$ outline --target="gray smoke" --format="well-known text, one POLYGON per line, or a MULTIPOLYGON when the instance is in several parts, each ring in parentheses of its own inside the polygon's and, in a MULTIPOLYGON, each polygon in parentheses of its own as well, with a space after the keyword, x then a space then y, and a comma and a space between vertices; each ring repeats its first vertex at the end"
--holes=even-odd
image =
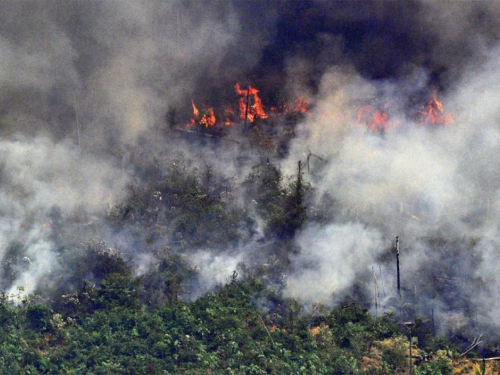
POLYGON ((249 23, 243 16, 249 9, 240 9, 225 1, 217 1, 207 4, 194 1, 58 2, 3 2, 0 18, 0 153, 1 157, 0 210, 0 259, 5 258, 10 242, 17 241, 26 248, 27 264, 16 271, 17 278, 8 284, 11 292, 23 285, 26 293, 36 290, 40 280, 57 269, 48 213, 57 206, 64 220, 85 213, 86 217, 99 217, 123 198, 127 184, 137 178, 134 169, 162 152, 163 156, 189 148, 175 141, 170 142, 165 119, 167 112, 185 104, 198 92, 206 93, 202 88, 204 82, 219 80, 224 84, 241 72, 257 63, 275 16, 271 13, 261 14, 249 23), (254 28, 257 22, 261 27, 250 38, 247 33, 249 27, 254 28))
POLYGON ((374 229, 364 228, 362 224, 348 223, 346 224, 332 224, 322 228, 311 227, 306 229, 298 239, 298 243, 302 250, 293 260, 292 274, 286 280, 285 295, 297 299, 302 302, 328 304, 341 301, 345 294, 360 277, 364 273, 369 272, 376 259, 385 248, 380 234, 374 229))
POLYGON ((323 75, 314 108, 299 127, 298 135, 293 141, 286 167, 289 173, 293 173, 297 158, 304 160, 310 152, 321 156, 327 162, 317 162, 309 176, 318 192, 317 197, 319 205, 328 196, 340 206, 333 226, 361 224, 357 231, 329 234, 329 229, 306 228, 299 238, 301 252, 293 259, 298 268, 289 278, 286 289, 289 294, 310 302, 322 302, 326 299, 321 293, 342 294, 345 289, 344 284, 334 288, 337 273, 362 274, 371 266, 382 269, 386 285, 395 285, 394 255, 387 261, 377 260, 377 256, 387 250, 388 244, 374 242, 376 246, 354 246, 355 242, 375 232, 386 240, 401 236, 404 244, 402 255, 403 286, 410 290, 418 285, 417 297, 421 298, 420 305, 427 313, 432 305, 448 313, 453 310, 451 297, 427 289, 439 280, 454 280, 454 291, 469 306, 456 308, 456 313, 469 314, 471 309, 488 319, 498 316, 498 306, 491 302, 498 291, 498 279, 492 266, 499 261, 498 204, 500 185, 500 164, 496 161, 500 143, 500 111, 496 103, 499 93, 498 47, 489 50, 484 64, 472 64, 445 94, 439 95, 446 109, 454 114, 454 123, 446 126, 423 125, 404 115, 406 100, 429 80, 420 73, 406 81, 371 81, 363 78, 354 70, 333 68, 323 75), (381 132, 373 132, 356 120, 357 107, 351 104, 372 96, 391 104, 392 121, 398 125, 381 132), (308 288, 300 288, 305 279, 314 280, 322 291, 318 297, 308 288), (451 248, 431 246, 432 239, 440 238, 450 242, 451 248), (334 254, 346 254, 344 258, 362 259, 355 263, 336 261, 334 254), (317 264, 311 270, 308 263, 317 264), (324 255, 332 253, 331 260, 324 255))
POLYGON ((189 261, 198 274, 200 284, 195 292, 189 298, 197 298, 213 289, 217 286, 227 284, 230 280, 231 275, 239 270, 239 264, 242 262, 244 254, 240 253, 236 254, 225 254, 215 255, 208 251, 201 250, 189 256, 189 261))
POLYGON ((39 136, 32 138, 19 137, 0 140, 0 156, 2 163, 0 170, 1 188, 0 212, 2 212, 2 246, 5 250, 11 241, 19 240, 27 249, 27 268, 25 272, 21 272, 9 291, 14 293, 18 286, 23 286, 28 294, 36 289, 38 280, 46 273, 56 271, 58 265, 54 262, 53 245, 50 236, 50 220, 47 216, 51 207, 59 207, 65 217, 70 216, 82 208, 88 212, 97 214, 105 211, 107 206, 123 196, 128 177, 126 173, 114 165, 111 160, 103 160, 88 154, 81 154, 77 146, 70 142, 56 142, 46 137, 39 136))
MULTIPOLYGON (((333 201, 336 207, 327 224, 310 224, 295 240, 300 252, 291 257, 292 269, 285 277, 285 294, 308 303, 334 303, 348 295, 357 283, 365 289, 372 287, 366 275, 377 268, 379 280, 394 295, 392 265, 385 257, 395 234, 403 239, 402 269, 406 291, 417 285, 426 297, 425 308, 433 306, 447 315, 451 302, 442 296, 432 297, 423 279, 460 274, 463 283, 454 289, 487 319, 498 321, 499 305, 491 302, 500 287, 494 268, 499 249, 500 164, 496 161, 500 144, 499 69, 500 6, 495 2, 418 1, 389 2, 339 1, 242 2, 214 1, 3 2, 0 24, 0 260, 7 256, 9 244, 16 240, 27 248, 25 263, 9 286, 11 293, 20 285, 32 291, 57 268, 54 244, 47 227, 47 213, 57 205, 64 220, 81 214, 98 217, 124 197, 127 184, 141 179, 144 165, 161 158, 160 170, 179 152, 215 165, 237 186, 249 171, 238 160, 247 159, 247 165, 258 158, 238 140, 223 146, 194 144, 175 135, 168 127, 185 123, 190 100, 213 105, 235 96, 231 86, 237 81, 249 81, 270 98, 305 95, 314 106, 299 126, 281 168, 285 175, 294 175, 297 160, 306 160, 312 153, 322 158, 311 158, 308 179, 313 187, 316 208, 333 201), (374 99, 390 106, 391 121, 400 125, 381 133, 370 131, 355 119, 360 102, 374 99), (425 102, 433 88, 455 120, 450 126, 423 126, 407 113, 425 102), (459 243, 463 235, 470 240, 471 258, 458 256, 469 243, 459 243), (455 245, 432 245, 431 238, 445 238, 455 245), (476 281, 488 286, 475 289, 476 281)), ((204 264, 199 275, 208 288, 224 282, 238 262, 252 257, 247 255, 214 256, 202 250, 192 261, 204 264)), ((154 261, 149 255, 138 255, 136 274, 143 275, 154 261)), ((241 204, 247 200, 235 188, 232 199, 241 204)), ((124 244, 129 237, 125 232, 111 242, 124 244)), ((244 136, 232 130, 235 139, 244 136)))

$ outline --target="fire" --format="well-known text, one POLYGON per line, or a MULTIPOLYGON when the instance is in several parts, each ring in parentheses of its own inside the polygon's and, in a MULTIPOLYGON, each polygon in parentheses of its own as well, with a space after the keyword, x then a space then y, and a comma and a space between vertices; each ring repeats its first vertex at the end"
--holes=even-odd
POLYGON ((228 107, 224 109, 225 118, 224 123, 225 126, 231 126, 233 123, 232 119, 234 116, 234 112, 232 108, 228 107))
POLYGON ((396 122, 389 120, 389 116, 387 111, 383 110, 378 111, 374 111, 370 105, 359 108, 357 115, 357 120, 361 123, 366 124, 372 131, 385 130, 400 125, 396 122))
MULTIPOLYGON (((266 119, 270 117, 304 113, 309 110, 309 103, 304 99, 300 97, 291 102, 279 104, 268 108, 268 113, 265 109, 259 94, 259 90, 249 85, 246 89, 242 89, 240 84, 236 83, 234 87, 237 96, 237 106, 229 106, 223 109, 223 113, 216 115, 214 109, 206 106, 200 111, 192 100, 191 104, 193 114, 191 119, 187 122, 187 126, 192 126, 197 124, 202 127, 209 128, 216 126, 230 126, 239 120, 248 120, 251 124, 258 119, 266 119)), ((390 102, 380 105, 369 104, 358 108, 356 117, 359 123, 366 125, 371 131, 383 131, 400 126, 400 121, 391 119, 390 102)), ((449 113, 445 113, 443 103, 437 99, 437 94, 435 89, 426 104, 422 106, 418 112, 417 118, 410 116, 412 122, 416 120, 421 124, 428 124, 447 125, 453 123, 454 117, 449 113)))
POLYGON ((247 120, 251 123, 255 122, 257 118, 266 119, 272 116, 283 116, 292 113, 306 113, 309 109, 309 104, 305 99, 299 98, 292 102, 281 104, 275 107, 270 107, 267 114, 259 94, 259 90, 254 87, 249 85, 246 89, 242 89, 238 82, 234 87, 237 95, 237 109, 234 105, 223 108, 223 113, 215 112, 213 107, 206 107, 200 111, 193 100, 191 101, 192 111, 192 118, 188 120, 186 126, 191 126, 198 125, 207 128, 213 127, 217 125, 231 126, 238 120, 247 120))
POLYGON ((199 111, 195 105, 194 101, 192 101, 193 114, 195 118, 199 118, 199 111))
POLYGON ((307 102, 302 98, 298 98, 300 99, 296 99, 294 102, 295 105, 294 110, 299 113, 304 113, 308 111, 309 107, 307 102))
POLYGON ((277 115, 286 115, 294 112, 297 113, 305 113, 309 110, 309 106, 308 102, 304 99, 302 98, 298 98, 293 101, 293 103, 285 103, 277 107, 271 107, 270 110, 272 114, 277 115))
POLYGON ((435 90, 431 97, 428 101, 427 105, 423 106, 420 111, 420 124, 440 124, 447 125, 452 124, 454 120, 452 115, 444 112, 443 103, 437 99, 437 94, 435 90))
POLYGON ((200 124, 205 126, 206 128, 214 126, 216 122, 216 118, 214 114, 214 112, 212 108, 208 108, 207 112, 203 114, 202 118, 200 120, 200 124))
POLYGON ((200 112, 197 108, 194 102, 192 100, 193 117, 189 120, 187 124, 188 126, 195 125, 197 121, 198 123, 206 128, 214 126, 216 122, 216 119, 213 108, 209 108, 200 116, 200 112))
POLYGON ((199 118, 199 111, 196 106, 194 102, 194 101, 191 102, 193 111, 193 117, 188 121, 187 126, 190 126, 195 124, 197 119, 199 118))
POLYGON ((320 327, 318 326, 310 328, 308 330, 311 336, 317 336, 320 331, 320 327))
POLYGON ((238 82, 235 86, 235 91, 239 96, 238 100, 239 114, 240 119, 247 119, 251 122, 254 122, 256 118, 268 118, 268 115, 265 113, 262 102, 259 96, 258 97, 259 90, 249 85, 247 90, 242 90, 238 82), (253 99, 253 104, 250 99, 251 95, 253 99))
MULTIPOLYGON (((398 127, 401 123, 397 120, 391 120, 390 107, 389 102, 375 109, 372 105, 366 105, 359 108, 357 112, 357 118, 358 122, 367 126, 373 131, 383 131, 392 128, 398 127)), ((423 125, 433 124, 434 125, 448 125, 454 122, 454 117, 449 113, 445 113, 443 103, 437 99, 435 90, 432 95, 428 100, 426 104, 421 107, 416 118, 413 115, 408 117, 411 122, 417 121, 423 125)))

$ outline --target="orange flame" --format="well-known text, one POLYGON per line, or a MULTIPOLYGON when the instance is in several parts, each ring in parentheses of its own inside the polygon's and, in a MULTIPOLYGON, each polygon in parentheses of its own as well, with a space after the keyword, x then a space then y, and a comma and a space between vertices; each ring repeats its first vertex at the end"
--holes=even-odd
POLYGON ((193 117, 188 121, 187 126, 195 125, 198 120, 199 124, 205 126, 206 128, 214 126, 216 122, 216 118, 214 113, 213 108, 208 108, 202 115, 200 119, 200 113, 195 104, 193 100, 192 103, 193 113, 193 117))
POLYGON ((308 104, 303 98, 299 98, 294 101, 295 107, 294 109, 296 112, 303 113, 307 112, 309 108, 308 104))
MULTIPOLYGON (((261 98, 259 96, 259 90, 249 85, 246 89, 242 89, 238 82, 234 87, 238 97, 238 109, 231 106, 224 108, 224 113, 220 115, 219 122, 221 125, 230 126, 239 119, 254 122, 257 118, 264 119, 269 118, 269 114, 265 111, 261 98)), ((217 118, 213 108, 207 107, 201 111, 197 108, 193 100, 191 102, 193 114, 192 118, 187 121, 186 126, 189 127, 197 124, 206 128, 212 127, 217 125, 217 118)), ((282 104, 276 107, 269 108, 270 114, 274 116, 282 116, 291 113, 306 113, 309 109, 309 105, 304 98, 297 98, 294 102, 282 104)))
POLYGON ((225 114, 224 112, 225 117, 224 124, 226 126, 231 126, 233 122, 232 119, 234 116, 234 112, 232 108, 228 107, 224 109, 225 114))
POLYGON ((389 117, 387 112, 382 110, 380 111, 373 111, 371 106, 367 105, 362 107, 358 109, 357 117, 358 121, 365 124, 373 131, 382 130, 386 130, 393 127, 397 127, 398 123, 389 121, 389 117))
POLYGON ((320 327, 318 326, 310 328, 308 330, 311 336, 316 336, 320 331, 320 327))
POLYGON ((306 113, 309 109, 309 103, 304 99, 300 97, 300 98, 294 100, 293 103, 286 103, 275 106, 269 108, 270 112, 274 115, 286 115, 294 112, 297 113, 306 113))
POLYGON ((200 120, 200 124, 204 125, 206 128, 214 126, 216 122, 216 118, 214 114, 214 112, 212 108, 208 108, 207 112, 203 114, 202 118, 200 120))
POLYGON ((199 119, 199 111, 196 106, 193 100, 192 100, 191 104, 192 104, 193 113, 193 117, 188 121, 186 125, 189 127, 195 124, 197 119, 199 119))
POLYGON ((426 106, 423 106, 420 111, 421 116, 420 121, 421 124, 440 124, 447 125, 452 124, 454 120, 452 115, 444 112, 444 108, 442 102, 437 99, 437 94, 435 90, 434 91, 426 106))
POLYGON ((247 90, 242 90, 238 82, 235 86, 235 91, 239 96, 238 101, 239 113, 239 117, 243 119, 247 118, 250 122, 254 122, 256 118, 268 118, 268 115, 265 113, 262 102, 259 96, 258 97, 259 90, 251 86, 248 86, 247 90), (251 103, 250 97, 251 95, 253 99, 253 103, 251 103), (248 102, 248 108, 246 107, 248 102))
POLYGON ((193 114, 195 118, 199 118, 199 111, 195 105, 194 101, 192 101, 193 114))

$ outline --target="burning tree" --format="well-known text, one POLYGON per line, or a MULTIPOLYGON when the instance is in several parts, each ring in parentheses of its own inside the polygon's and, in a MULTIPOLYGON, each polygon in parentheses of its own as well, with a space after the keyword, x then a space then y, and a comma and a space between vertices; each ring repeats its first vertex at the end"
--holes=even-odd
POLYGON ((421 117, 419 122, 422 124, 428 124, 447 125, 452 124, 454 120, 453 116, 449 113, 445 112, 442 102, 438 100, 437 96, 437 92, 438 91, 434 90, 426 105, 422 106, 422 107, 419 113, 421 117))
POLYGON ((247 121, 254 122, 258 118, 268 118, 268 116, 265 112, 262 102, 258 94, 259 90, 249 85, 247 90, 242 90, 240 85, 238 82, 235 86, 235 90, 238 96, 239 118, 247 121))

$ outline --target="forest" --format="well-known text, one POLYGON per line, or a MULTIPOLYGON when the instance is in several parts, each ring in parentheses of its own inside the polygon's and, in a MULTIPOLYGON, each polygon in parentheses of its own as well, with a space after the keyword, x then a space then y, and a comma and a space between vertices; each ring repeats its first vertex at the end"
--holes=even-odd
POLYGON ((497 159, 500 146, 500 8, 497 1, 458 1, 189 0, 81 1, 2 1, 0 16, 0 346, 0 374, 492 374, 500 372, 500 276, 500 164, 497 159))
MULTIPOLYGON (((374 309, 370 293, 374 286, 372 278, 359 280, 334 303, 309 303, 289 297, 286 292, 286 274, 292 272, 291 259, 300 251, 294 237, 305 227, 326 222, 339 213, 332 198, 326 204, 314 202, 315 190, 300 162, 294 175, 284 176, 270 158, 280 158, 272 153, 285 148, 295 125, 305 115, 293 112, 283 121, 269 125, 270 120, 261 120, 241 131, 247 141, 239 146, 261 156, 238 187, 208 163, 201 167, 187 156, 179 154, 176 159, 154 160, 137 168, 142 178, 128 186, 126 199, 108 208, 101 217, 91 217, 82 206, 72 217, 64 217, 57 205, 24 223, 26 231, 41 220, 47 237, 55 247, 57 270, 40 280, 36 289, 27 293, 22 286, 12 289, 21 274, 29 272, 31 264, 25 238, 18 238, 10 243, 2 264, 2 284, 5 291, 1 298, 2 331, 0 373, 44 373, 91 374, 131 373, 242 374, 291 373, 314 374, 376 374, 405 373, 422 374, 484 373, 495 370, 496 361, 481 362, 481 358, 494 356, 493 344, 474 346, 463 356, 472 339, 467 331, 459 330, 446 338, 438 333, 426 310, 419 316, 413 301, 397 303, 395 296, 374 309), (234 255, 242 249, 248 257, 244 259, 234 255), (105 238, 111 239, 113 246, 106 244, 105 238)), ((206 142, 206 134, 216 134, 215 147, 221 147, 230 135, 196 124, 188 142, 206 142)), ((395 250, 391 245, 380 256, 392 265, 391 281, 396 284, 395 250)), ((458 290, 434 279, 434 288, 443 288, 441 299, 458 290)), ((469 244, 447 243, 456 250, 475 247, 473 239, 469 244)), ((443 246, 443 238, 427 239, 431 246, 443 246)), ((456 299, 455 306, 466 303, 456 299)))

